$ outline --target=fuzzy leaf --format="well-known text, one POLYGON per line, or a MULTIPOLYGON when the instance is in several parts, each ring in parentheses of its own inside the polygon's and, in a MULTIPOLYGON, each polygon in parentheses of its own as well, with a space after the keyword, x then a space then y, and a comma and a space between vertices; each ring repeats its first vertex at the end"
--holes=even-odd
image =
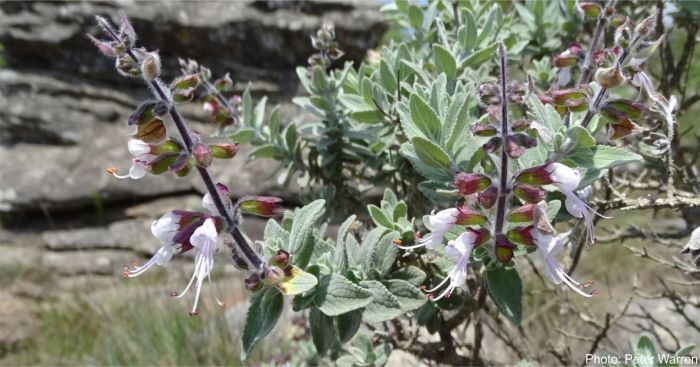
POLYGON ((433 48, 434 60, 438 73, 445 73, 448 79, 454 79, 456 74, 457 68, 456 62, 454 57, 448 49, 439 44, 433 44, 433 48))
POLYGON ((309 323, 312 335, 313 342, 319 356, 325 355, 332 345, 335 339, 335 329, 333 323, 333 318, 326 315, 316 308, 314 308, 310 311, 309 318, 309 323))
POLYGON ((363 315, 364 319, 372 323, 387 321, 396 318, 402 314, 401 305, 396 297, 379 281, 368 280, 360 282, 360 286, 372 292, 374 300, 366 306, 363 315))
POLYGON ((431 138, 437 140, 440 135, 441 123, 437 114, 421 97, 416 94, 411 94, 409 98, 409 102, 410 116, 413 123, 422 133, 431 138))
POLYGON ((322 278, 319 284, 315 295, 314 302, 323 313, 329 316, 337 316, 366 306, 373 301, 373 297, 371 292, 353 283, 343 276, 338 274, 331 274, 322 278))
POLYGON ((338 336, 341 343, 345 343, 351 340, 352 338, 357 332, 362 324, 362 310, 356 310, 337 316, 336 320, 338 336))
POLYGON ((486 274, 486 284, 488 292, 494 302, 503 314, 516 325, 520 324, 522 317, 522 281, 516 269, 512 267, 500 266, 488 267, 486 274))
POLYGON ((436 144, 431 141, 418 137, 414 137, 412 141, 414 147, 417 155, 423 163, 429 166, 437 168, 445 168, 449 169, 451 166, 451 160, 448 154, 436 144))
POLYGON ((275 288, 266 288, 256 293, 251 297, 242 337, 241 360, 243 361, 247 358, 255 343, 271 332, 279 319, 284 305, 284 298, 275 288))
POLYGON ((295 214, 294 221, 290 231, 289 244, 289 250, 293 264, 297 265, 301 268, 305 268, 309 261, 314 247, 314 241, 312 240, 314 224, 320 218, 323 213, 325 205, 325 200, 319 199, 297 210, 295 214))

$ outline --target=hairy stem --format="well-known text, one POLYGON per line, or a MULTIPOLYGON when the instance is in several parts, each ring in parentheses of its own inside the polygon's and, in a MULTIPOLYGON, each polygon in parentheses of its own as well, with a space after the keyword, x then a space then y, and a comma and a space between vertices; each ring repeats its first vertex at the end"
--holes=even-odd
MULTIPOLYGON (((220 195, 208 170, 205 168, 197 166, 197 170, 201 177, 209 194, 210 194, 217 209, 226 222, 228 231, 232 236, 237 246, 235 250, 247 260, 245 261, 256 270, 260 270, 263 262, 261 256, 252 248, 238 228, 238 220, 227 209, 223 199, 220 195)), ((193 152, 194 142, 190 131, 185 120, 175 106, 171 104, 169 109, 169 113, 173 120, 183 140, 186 150, 191 153, 193 152)), ((157 98, 170 104, 170 100, 160 83, 155 79, 149 82, 151 91, 157 98)), ((141 62, 132 49, 127 49, 127 54, 137 63, 141 62)), ((106 28, 110 37, 115 41, 119 43, 119 37, 110 28, 106 28)))
POLYGON ((502 140, 501 149, 500 172, 499 190, 496 208, 496 218, 494 234, 501 234, 503 230, 508 191, 508 156, 506 151, 506 147, 509 134, 507 99, 506 69, 505 52, 504 46, 501 42, 498 47, 498 51, 500 70, 501 100, 501 134, 502 140))

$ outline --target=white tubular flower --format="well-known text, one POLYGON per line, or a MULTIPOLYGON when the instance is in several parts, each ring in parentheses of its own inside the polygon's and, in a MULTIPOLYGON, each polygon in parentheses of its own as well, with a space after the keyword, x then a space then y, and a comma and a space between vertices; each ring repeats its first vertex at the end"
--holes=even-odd
POLYGON ((134 277, 140 275, 152 267, 156 265, 162 266, 169 262, 174 254, 179 252, 173 240, 175 236, 181 229, 180 224, 182 217, 172 212, 169 212, 151 224, 151 230, 153 235, 163 243, 158 251, 142 266, 134 266, 133 269, 126 266, 122 275, 126 277, 134 277))
POLYGON ((564 283, 576 292, 585 297, 590 297, 596 294, 596 289, 589 293, 584 292, 582 288, 589 286, 592 282, 588 282, 584 284, 578 282, 569 276, 562 268, 555 258, 556 254, 561 251, 563 245, 557 237, 534 228, 530 232, 540 254, 545 264, 545 275, 555 284, 559 284, 564 283))
POLYGON ((446 278, 440 283, 432 289, 426 290, 429 294, 428 296, 431 300, 436 301, 445 297, 449 297, 455 289, 465 284, 467 274, 469 258, 474 248, 478 238, 478 233, 468 230, 463 233, 454 241, 449 241, 446 247, 446 254, 451 260, 455 261, 455 265, 446 278), (435 292, 444 286, 448 284, 446 288, 437 296, 433 296, 432 292, 435 292))
POLYGON ((129 139, 128 144, 128 151, 135 157, 132 161, 132 164, 129 170, 129 173, 125 175, 118 175, 116 168, 111 168, 107 171, 112 174, 114 177, 122 179, 129 178, 136 180, 144 177, 147 173, 146 168, 149 162, 153 157, 151 153, 151 147, 146 143, 137 139, 129 139))
MULTIPOLYGON (((214 264, 214 254, 217 249, 218 237, 218 233, 213 219, 209 218, 200 227, 196 229, 190 238, 190 242, 197 252, 195 259, 195 268, 192 276, 188 284, 182 292, 172 294, 174 297, 179 298, 185 295, 194 283, 195 288, 195 299, 190 315, 194 316, 197 315, 197 307, 204 280, 207 279, 211 284, 211 274, 214 264)), ((217 297, 217 302, 221 307, 223 304, 217 297)))
POLYGON ((565 205, 568 212, 573 216, 577 218, 583 218, 585 222, 588 238, 591 243, 595 242, 594 224, 593 219, 594 215, 604 216, 594 210, 578 197, 575 191, 578 187, 581 181, 581 175, 579 171, 559 163, 550 163, 545 169, 549 174, 553 185, 557 187, 566 196, 565 205))
POLYGON ((421 247, 425 247, 429 249, 435 249, 441 244, 444 236, 454 225, 479 225, 486 222, 486 217, 481 213, 465 208, 449 208, 436 213, 433 211, 429 217, 429 221, 433 231, 421 239, 416 245, 410 246, 397 246, 402 249, 412 249, 421 247))

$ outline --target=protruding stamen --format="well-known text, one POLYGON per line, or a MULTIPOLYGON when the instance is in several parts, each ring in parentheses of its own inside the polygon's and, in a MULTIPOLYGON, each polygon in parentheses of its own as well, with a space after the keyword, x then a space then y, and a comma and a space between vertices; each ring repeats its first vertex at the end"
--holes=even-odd
POLYGON ((114 175, 118 173, 118 169, 115 167, 108 167, 106 170, 108 174, 114 175))

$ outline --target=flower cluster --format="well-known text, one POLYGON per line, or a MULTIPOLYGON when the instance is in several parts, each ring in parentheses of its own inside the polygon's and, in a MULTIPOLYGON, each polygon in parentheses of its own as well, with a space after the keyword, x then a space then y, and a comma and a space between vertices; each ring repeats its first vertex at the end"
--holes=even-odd
MULTIPOLYGON (((197 132, 190 130, 175 104, 193 100, 195 90, 201 83, 209 93, 211 101, 221 100, 224 104, 230 103, 218 93, 230 87, 230 77, 212 86, 209 82, 210 72, 191 62, 182 62, 183 71, 194 71, 177 78, 167 86, 160 78, 161 62, 157 51, 149 51, 144 48, 134 48, 136 35, 126 16, 120 12, 121 25, 118 31, 105 19, 97 16, 98 24, 111 40, 99 40, 91 35, 87 36, 105 56, 116 59, 116 67, 120 74, 130 77, 140 77, 148 84, 154 99, 141 103, 128 119, 128 125, 136 127, 127 142, 128 150, 134 157, 128 173, 120 176, 116 168, 109 168, 108 172, 118 178, 141 179, 148 173, 159 174, 170 171, 179 176, 186 176, 195 168, 203 180, 208 192, 202 199, 203 211, 173 210, 152 223, 151 232, 161 242, 161 246, 147 262, 139 267, 134 261, 131 267, 125 266, 124 277, 134 277, 142 274, 156 265, 165 266, 173 257, 195 250, 195 268, 189 282, 181 292, 172 292, 172 296, 180 298, 194 287, 194 302, 190 315, 196 315, 204 280, 211 282, 211 273, 214 266, 214 256, 220 243, 226 244, 233 253, 234 265, 251 272, 250 277, 262 276, 266 279, 284 279, 285 271, 292 272, 294 268, 280 267, 280 254, 268 262, 249 243, 238 227, 242 219, 241 213, 270 217, 279 214, 281 199, 268 196, 253 196, 243 197, 235 204, 230 201, 228 188, 222 184, 215 184, 207 169, 212 163, 214 158, 226 159, 233 158, 238 150, 238 144, 231 142, 210 142, 197 132), (167 115, 171 117, 179 136, 169 136, 163 117, 167 115), (274 276, 277 269, 280 277, 274 276)), ((227 105, 228 113, 222 121, 219 114, 213 117, 220 123, 230 121, 236 110, 227 105)), ((217 297, 217 303, 224 305, 217 297)))
MULTIPOLYGON (((483 85, 477 91, 480 103, 488 115, 488 122, 472 124, 471 131, 476 136, 491 137, 483 146, 484 152, 500 154, 500 165, 495 175, 461 172, 456 173, 452 184, 463 199, 462 204, 431 214, 428 221, 432 231, 414 245, 401 248, 408 249, 423 247, 434 250, 441 244, 446 233, 456 226, 468 226, 454 241, 449 241, 445 250, 448 257, 456 262, 446 278, 428 292, 436 292, 442 289, 433 299, 447 297, 458 287, 465 284, 468 261, 473 250, 488 241, 491 245, 487 252, 491 257, 503 264, 511 264, 517 245, 526 247, 535 246, 544 261, 546 275, 556 284, 564 283, 584 296, 592 296, 581 289, 590 283, 582 284, 572 279, 556 260, 555 256, 563 245, 547 215, 547 193, 554 188, 565 196, 565 206, 570 215, 584 220, 589 241, 594 242, 594 217, 597 213, 578 196, 577 191, 581 183, 581 172, 562 163, 550 161, 542 165, 511 173, 508 160, 520 158, 526 150, 537 145, 538 132, 526 117, 510 121, 507 103, 511 102, 521 105, 525 97, 516 93, 515 83, 507 84, 505 78, 505 52, 502 46, 499 50, 501 62, 501 86, 491 84, 483 85)), ((580 103, 569 103, 585 96, 574 91, 561 92, 568 97, 555 96, 567 109, 577 109, 580 103)), ((572 58, 580 58, 579 52, 574 50, 572 58)), ((531 91, 526 87, 522 91, 527 94, 531 91)))

